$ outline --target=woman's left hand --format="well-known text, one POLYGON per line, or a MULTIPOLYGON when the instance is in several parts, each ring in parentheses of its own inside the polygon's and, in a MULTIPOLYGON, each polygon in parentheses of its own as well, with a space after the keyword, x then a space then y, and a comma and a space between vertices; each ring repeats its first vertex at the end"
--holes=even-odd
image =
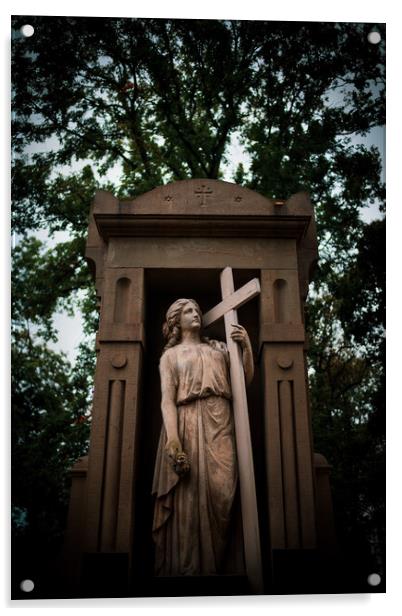
POLYGON ((240 325, 236 324, 231 324, 232 328, 234 328, 232 332, 231 333, 231 338, 235 341, 239 343, 243 349, 249 345, 250 343, 248 334, 244 327, 240 325))

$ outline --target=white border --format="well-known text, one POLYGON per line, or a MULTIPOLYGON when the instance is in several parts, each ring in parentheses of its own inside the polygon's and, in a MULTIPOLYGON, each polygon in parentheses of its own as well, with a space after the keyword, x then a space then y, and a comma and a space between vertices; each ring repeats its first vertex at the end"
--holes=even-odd
POLYGON ((260 0, 250 0, 235 5, 233 0, 207 0, 195 3, 172 0, 168 2, 147 0, 143 3, 116 0, 106 3, 72 0, 60 6, 50 1, 33 0, 6 1, 1 6, 1 19, 3 59, 1 63, 3 102, 1 117, 3 141, 1 151, 4 163, 0 166, 3 182, 3 207, 1 257, 1 279, 4 283, 1 306, 2 324, 0 341, 4 360, 0 372, 3 397, 1 434, 3 439, 2 458, 7 493, 0 510, 3 543, 0 575, 2 607, 14 609, 16 614, 27 608, 36 611, 48 607, 54 610, 67 609, 79 614, 84 609, 94 613, 100 609, 113 610, 117 607, 149 614, 154 609, 163 612, 163 616, 191 611, 195 614, 221 610, 228 606, 232 614, 242 614, 249 609, 254 613, 266 614, 273 611, 288 614, 297 611, 297 615, 338 614, 340 610, 352 610, 356 614, 373 615, 394 610, 398 600, 401 543, 400 520, 401 465, 399 452, 401 435, 401 397, 397 384, 400 379, 399 358, 395 353, 399 346, 400 316, 400 265, 402 261, 400 246, 401 220, 400 185, 401 167, 400 160, 401 124, 399 118, 401 96, 399 66, 402 55, 400 45, 402 26, 395 0, 384 0, 370 4, 366 1, 337 0, 333 2, 312 1, 267 3, 260 0), (9 249, 8 222, 9 180, 9 19, 11 14, 159 17, 252 19, 318 21, 387 22, 387 190, 389 206, 388 215, 388 325, 389 333, 388 392, 388 508, 387 521, 388 551, 387 594, 347 595, 243 597, 225 598, 212 597, 205 598, 42 601, 10 602, 9 549, 3 550, 9 541, 9 423, 7 410, 9 402, 9 365, 8 334, 9 304, 7 294, 9 287, 9 249))

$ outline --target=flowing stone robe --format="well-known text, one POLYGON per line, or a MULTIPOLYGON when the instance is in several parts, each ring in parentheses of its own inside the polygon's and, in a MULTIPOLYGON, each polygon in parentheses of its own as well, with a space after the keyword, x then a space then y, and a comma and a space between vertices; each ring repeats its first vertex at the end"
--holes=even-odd
POLYGON ((158 447, 152 491, 156 496, 153 526, 153 536, 156 546, 155 575, 203 575, 220 573, 228 538, 228 530, 237 482, 237 466, 233 417, 231 405, 231 391, 229 379, 229 359, 226 344, 215 341, 195 345, 177 345, 167 350, 162 356, 160 362, 160 371, 162 386, 167 386, 176 392, 176 401, 178 417, 178 432, 183 450, 187 453, 191 467, 189 473, 181 478, 173 470, 164 449, 167 441, 166 430, 162 428, 158 447))

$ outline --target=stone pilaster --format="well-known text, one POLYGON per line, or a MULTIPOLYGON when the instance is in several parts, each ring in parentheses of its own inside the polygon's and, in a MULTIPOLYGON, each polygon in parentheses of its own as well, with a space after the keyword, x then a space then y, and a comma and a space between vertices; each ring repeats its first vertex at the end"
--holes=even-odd
POLYGON ((144 337, 144 270, 140 268, 126 268, 123 273, 116 269, 105 269, 104 297, 102 301, 100 326, 97 338, 98 355, 95 379, 95 386, 87 484, 87 512, 85 540, 86 552, 131 552, 134 512, 134 487, 136 468, 136 444, 138 440, 139 416, 144 337))
POLYGON ((270 549, 311 549, 316 547, 316 536, 312 447, 307 390, 305 376, 304 343, 304 329, 300 307, 299 283, 297 270, 261 270, 260 335, 260 357, 264 387, 265 442, 270 549))

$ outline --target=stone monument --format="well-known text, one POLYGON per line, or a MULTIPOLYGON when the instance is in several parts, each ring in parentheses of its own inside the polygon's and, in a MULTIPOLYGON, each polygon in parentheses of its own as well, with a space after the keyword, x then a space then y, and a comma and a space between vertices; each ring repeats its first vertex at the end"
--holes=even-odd
POLYGON ((91 209, 86 254, 94 276, 100 305, 100 321, 96 341, 97 359, 89 454, 72 468, 72 486, 65 554, 66 572, 71 596, 146 596, 296 592, 301 570, 310 581, 325 556, 335 549, 327 463, 321 454, 314 457, 305 358, 304 304, 318 252, 313 209, 305 192, 283 201, 269 199, 235 184, 216 180, 187 180, 161 186, 133 200, 121 202, 108 192, 98 191, 91 209), (186 489, 172 490, 172 486, 197 475, 199 461, 174 456, 186 451, 177 432, 163 429, 172 406, 183 422, 189 408, 196 407, 201 418, 207 412, 234 419, 227 422, 228 437, 217 458, 227 469, 221 476, 219 464, 212 470, 225 488, 216 497, 199 492, 186 500, 186 489), (188 517, 195 511, 223 512, 212 533, 207 532, 211 545, 202 542, 200 557, 187 542, 189 568, 172 566, 174 555, 170 554, 168 567, 160 541, 154 542, 168 509, 158 510, 154 500, 165 493, 168 508, 180 494, 187 535, 195 530, 188 517), (190 353, 186 361, 195 366, 191 353, 201 353, 215 375, 218 364, 231 378, 199 397, 181 388, 182 399, 168 394, 172 378, 178 387, 177 354, 190 353), (174 315, 183 321, 189 346, 166 344, 161 335, 168 308, 177 305, 177 298, 188 298, 174 315), (219 553, 219 563, 206 564, 210 555, 219 553), (200 326, 210 341, 203 343, 200 326), (228 536, 219 549, 218 537, 228 536), (165 466, 169 453, 173 466, 165 466), (248 378, 255 364, 254 380, 248 378))

